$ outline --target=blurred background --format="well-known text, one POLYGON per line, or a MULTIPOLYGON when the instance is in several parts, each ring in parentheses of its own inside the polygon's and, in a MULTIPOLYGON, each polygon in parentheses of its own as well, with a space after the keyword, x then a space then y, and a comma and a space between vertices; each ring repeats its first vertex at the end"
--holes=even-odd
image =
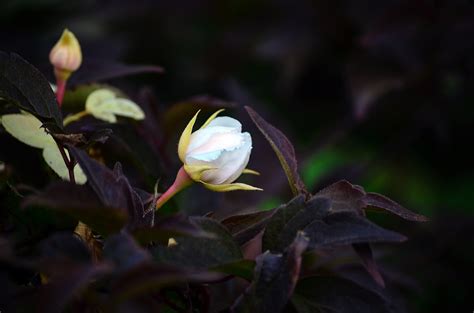
MULTIPOLYGON (((209 112, 220 106, 229 108, 228 113, 241 119, 245 129, 253 133, 254 145, 251 167, 261 172, 262 176, 250 182, 265 189, 266 193, 252 194, 251 209, 240 192, 210 197, 206 206, 189 200, 194 195, 208 195, 207 191, 198 186, 189 189, 179 197, 190 213, 199 214, 216 211, 223 215, 234 210, 269 209, 291 198, 283 173, 273 152, 246 115, 243 106, 250 105, 268 121, 282 130, 294 144, 299 160, 300 172, 309 189, 314 192, 340 179, 364 186, 365 190, 385 194, 408 208, 432 218, 430 223, 414 224, 400 221, 396 217, 376 215, 372 217, 380 224, 407 234, 410 240, 378 256, 385 276, 396 275, 402 283, 397 290, 410 312, 431 312, 436 311, 471 312, 474 308, 473 294, 474 270, 474 171, 472 151, 474 115, 474 2, 461 0, 443 1, 390 0, 384 1, 288 1, 278 0, 256 1, 241 0, 217 1, 114 1, 2 0, 0 7, 0 50, 17 52, 54 81, 47 55, 65 27, 73 31, 81 42, 85 64, 77 73, 78 81, 82 71, 93 71, 93 62, 108 61, 163 66, 165 74, 143 74, 107 82, 120 88, 142 105, 171 116, 186 107, 183 103, 202 102, 210 107, 209 112)), ((126 169, 135 165, 124 152, 121 161, 134 183, 150 191, 159 176, 167 187, 179 165, 174 151, 178 135, 188 120, 189 112, 183 118, 166 124, 166 129, 172 138, 166 139, 167 160, 157 160, 145 152, 149 147, 128 147, 147 178, 143 179, 126 169)))

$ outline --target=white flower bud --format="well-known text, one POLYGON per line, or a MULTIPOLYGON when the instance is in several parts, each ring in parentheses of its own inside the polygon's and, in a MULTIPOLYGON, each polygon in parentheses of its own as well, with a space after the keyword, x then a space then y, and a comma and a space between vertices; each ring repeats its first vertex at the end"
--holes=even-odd
POLYGON ((192 119, 184 131, 180 139, 178 151, 181 160, 184 164, 184 169, 189 176, 195 181, 203 183, 207 188, 217 191, 246 190, 262 190, 249 185, 238 183, 232 183, 243 173, 255 174, 256 172, 245 169, 249 161, 252 145, 251 135, 247 132, 242 133, 242 126, 240 122, 235 119, 228 117, 216 117, 222 110, 217 112, 212 116, 208 120, 199 130, 192 132, 197 115, 192 119))
POLYGON ((217 117, 205 127, 198 130, 191 135, 189 144, 186 151, 185 164, 191 166, 206 166, 210 168, 202 172, 200 178, 204 182, 218 185, 231 183, 237 179, 242 173, 248 163, 252 147, 252 140, 249 132, 241 133, 241 123, 231 117, 217 117))
POLYGON ((51 63, 55 69, 56 75, 64 75, 63 79, 67 79, 68 76, 79 68, 82 62, 82 54, 80 45, 77 39, 73 33, 66 29, 65 29, 61 37, 51 51, 49 57, 51 63))

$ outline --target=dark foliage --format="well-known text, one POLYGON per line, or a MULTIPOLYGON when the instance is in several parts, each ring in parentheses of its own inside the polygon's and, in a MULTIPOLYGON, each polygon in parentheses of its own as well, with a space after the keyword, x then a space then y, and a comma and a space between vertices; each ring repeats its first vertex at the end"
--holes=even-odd
MULTIPOLYGON (((189 65, 196 76, 222 75, 219 87, 193 84, 197 78, 180 77, 167 67, 172 79, 182 80, 184 86, 164 86, 162 95, 149 88, 138 88, 164 73, 164 69, 154 65, 129 65, 113 60, 114 53, 95 59, 85 57, 83 67, 73 75, 61 110, 48 81, 38 69, 16 54, 0 52, 0 114, 15 113, 25 110, 37 117, 70 156, 71 165, 80 166, 88 180, 84 186, 61 180, 43 164, 39 152, 16 141, 0 128, 1 164, 6 167, 0 171, 0 284, 0 312, 275 312, 298 313, 321 312, 406 312, 406 300, 433 278, 434 284, 459 283, 468 291, 468 284, 457 282, 453 264, 457 264, 468 273, 472 256, 460 241, 471 238, 472 221, 437 220, 430 232, 414 222, 428 222, 425 216, 413 212, 385 196, 349 182, 361 183, 359 172, 368 171, 373 160, 354 165, 349 161, 336 171, 320 177, 316 184, 307 179, 306 157, 353 128, 384 110, 389 95, 402 104, 406 98, 424 99, 426 86, 437 85, 443 71, 450 71, 455 81, 464 65, 470 70, 473 63, 464 57, 464 45, 453 44, 448 55, 417 49, 416 42, 421 38, 433 39, 436 19, 442 19, 425 4, 400 6, 399 11, 381 17, 374 29, 357 20, 353 6, 316 3, 291 7, 279 3, 280 10, 294 11, 285 25, 293 30, 286 34, 276 31, 267 42, 253 43, 261 35, 275 32, 268 24, 254 34, 253 15, 249 15, 247 26, 236 27, 227 41, 214 42, 213 36, 200 38, 216 44, 211 48, 193 47, 199 60, 187 59, 188 49, 162 53, 165 59, 177 59, 176 69, 189 65), (162 209, 155 211, 155 202, 174 179, 177 168, 176 141, 184 126, 199 108, 209 113, 221 108, 229 109, 229 114, 249 113, 240 119, 245 129, 255 126, 263 136, 253 131, 254 150, 265 150, 250 163, 263 174, 256 181, 265 183, 265 192, 261 195, 239 192, 229 196, 221 196, 196 186, 174 198, 162 209), (135 121, 120 118, 112 126, 90 116, 63 127, 63 115, 77 111, 91 92, 110 83, 115 83, 144 109, 146 120, 135 121), (246 72, 249 64, 237 48, 248 47, 259 57, 281 65, 279 97, 298 101, 288 110, 277 103, 274 110, 266 111, 238 81, 223 75, 233 71, 246 72), (332 132, 319 134, 321 124, 330 123, 337 106, 333 103, 344 101, 343 90, 350 94, 352 107, 332 132), (348 62, 338 70, 347 74, 347 82, 325 64, 307 61, 316 47, 323 60, 345 58, 348 62), (318 15, 318 39, 303 30, 307 13, 318 15), (316 100, 326 103, 326 116, 318 117, 314 108, 306 109, 316 100), (201 90, 214 91, 229 101, 206 95, 192 96, 201 90), (304 81, 318 71, 326 74, 314 76, 318 87, 307 86, 304 81), (161 101, 176 96, 183 87, 184 100, 161 101), (219 58, 220 51, 231 51, 232 60, 219 58), (290 125, 300 136, 280 131, 290 125), (129 84, 124 77, 145 73, 129 84), (262 200, 272 200, 263 210, 258 203, 262 200), (396 94, 404 86, 410 86, 406 94, 396 94), (309 151, 298 152, 300 145, 306 144, 309 151), (324 7, 337 14, 323 15, 324 7), (446 234, 441 241, 435 231, 446 234), (205 71, 214 67, 223 73, 205 71), (267 140, 270 148, 263 146, 263 139, 267 140), (327 94, 338 94, 336 101, 327 94)), ((439 105, 432 108, 427 101, 421 113, 425 124, 414 129, 430 127, 430 119, 453 109, 439 105)), ((457 26, 445 19, 446 27, 457 36, 469 38, 472 26, 466 16, 457 26)), ((151 48, 151 52, 134 52, 146 61, 157 47, 142 40, 151 36, 149 32, 129 40, 139 49, 151 48)), ((397 154, 407 139, 388 143, 383 156, 397 154)), ((187 32, 174 23, 170 25, 169 41, 187 32)), ((265 91, 268 83, 256 74, 250 81, 265 91)), ((104 39, 104 47, 113 52, 121 45, 104 39)), ((398 128, 380 117, 380 128, 398 128)), ((413 108, 401 104, 399 115, 407 115, 413 108)), ((378 129, 365 129, 378 140, 378 129)), ((172 10, 175 6, 162 4, 159 8, 172 10)), ((150 16, 144 23, 157 23, 150 16)), ((135 6, 122 5, 125 12, 135 6)), ((445 45, 451 41, 446 30, 445 45)), ((189 4, 191 12, 199 9, 189 4)), ((428 162, 438 162, 435 155, 428 162)), ((414 131, 408 127, 409 138, 414 131)), ((242 5, 243 15, 249 14, 242 5)))

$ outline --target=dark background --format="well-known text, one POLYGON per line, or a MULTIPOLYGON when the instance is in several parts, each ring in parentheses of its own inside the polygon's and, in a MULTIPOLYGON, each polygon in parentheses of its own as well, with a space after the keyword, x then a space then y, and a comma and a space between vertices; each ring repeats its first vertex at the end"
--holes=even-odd
MULTIPOLYGON (((197 95, 209 95, 236 104, 228 113, 243 119, 244 128, 252 132, 255 141, 251 166, 263 173, 254 183, 267 191, 253 196, 252 206, 267 209, 289 199, 290 195, 276 157, 246 116, 242 107, 250 104, 269 121, 285 132, 295 145, 300 162, 300 172, 309 189, 315 191, 342 178, 363 186, 366 190, 385 194, 408 208, 431 217, 431 223, 416 225, 377 215, 372 217, 389 228, 401 228, 411 238, 407 243, 391 247, 390 256, 379 256, 388 276, 392 265, 402 269, 406 283, 400 292, 411 312, 430 312, 437 311, 470 312, 474 309, 473 293, 474 235, 474 171, 472 154, 474 115, 474 3, 470 1, 249 1, 107 1, 3 0, 0 5, 0 50, 17 52, 52 78, 47 55, 65 26, 73 31, 81 42, 84 60, 105 59, 134 64, 153 64, 165 67, 165 75, 139 75, 110 82, 137 99, 144 87, 152 91, 160 108, 166 109, 172 104, 197 95)), ((204 210, 189 202, 189 211, 205 213, 220 205, 223 213, 238 208, 242 192, 217 196, 204 210)), ((173 180, 144 156, 143 166, 151 178, 141 183, 143 188, 151 188, 151 180, 163 175, 165 184, 173 180)), ((193 195, 205 193, 202 188, 194 187, 181 195, 182 202, 193 195)), ((175 169, 178 165, 173 149, 176 140, 170 140, 169 155, 175 169)))

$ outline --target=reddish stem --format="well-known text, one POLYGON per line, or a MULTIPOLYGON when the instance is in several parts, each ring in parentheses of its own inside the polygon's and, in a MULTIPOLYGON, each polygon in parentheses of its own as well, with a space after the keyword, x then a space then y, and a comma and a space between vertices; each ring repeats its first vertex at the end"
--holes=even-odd
POLYGON ((168 189, 165 193, 163 193, 156 203, 156 210, 157 210, 161 207, 171 198, 180 191, 189 186, 193 181, 189 176, 184 169, 182 166, 178 172, 178 173, 174 182, 168 189))
POLYGON ((63 100, 66 87, 66 80, 64 79, 58 78, 57 81, 57 88, 56 93, 57 101, 60 108, 62 105, 63 100))

